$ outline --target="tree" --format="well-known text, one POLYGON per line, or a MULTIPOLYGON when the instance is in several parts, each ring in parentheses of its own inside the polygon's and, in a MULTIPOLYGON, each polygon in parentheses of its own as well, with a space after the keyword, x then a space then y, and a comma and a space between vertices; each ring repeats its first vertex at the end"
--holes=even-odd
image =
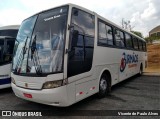
POLYGON ((150 42, 151 44, 152 42, 149 37, 145 37, 145 40, 148 44, 150 42))
POLYGON ((131 32, 140 37, 143 38, 143 36, 141 32, 137 31, 131 31, 131 32))
POLYGON ((148 36, 150 37, 146 37, 145 39, 148 44, 150 42, 151 43, 155 40, 160 40, 160 36, 148 36))

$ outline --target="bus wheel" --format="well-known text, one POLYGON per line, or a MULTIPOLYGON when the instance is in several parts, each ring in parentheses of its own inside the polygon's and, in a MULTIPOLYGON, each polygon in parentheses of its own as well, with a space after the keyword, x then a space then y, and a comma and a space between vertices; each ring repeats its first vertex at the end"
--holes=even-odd
POLYGON ((142 64, 141 64, 139 72, 139 75, 140 77, 143 73, 143 69, 142 64))
POLYGON ((103 74, 101 77, 99 84, 99 88, 98 97, 101 98, 106 96, 109 91, 109 82, 108 78, 106 74, 103 74))

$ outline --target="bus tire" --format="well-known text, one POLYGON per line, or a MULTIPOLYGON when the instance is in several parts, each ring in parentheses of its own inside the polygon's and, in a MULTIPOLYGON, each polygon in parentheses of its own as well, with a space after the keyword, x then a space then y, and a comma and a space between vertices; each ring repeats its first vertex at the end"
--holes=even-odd
POLYGON ((141 76, 143 73, 143 68, 142 64, 141 64, 139 72, 139 76, 141 76))
POLYGON ((108 93, 109 95, 110 90, 110 86, 109 82, 110 84, 109 78, 106 74, 102 74, 101 78, 99 82, 99 88, 98 97, 101 98, 105 97, 108 93))

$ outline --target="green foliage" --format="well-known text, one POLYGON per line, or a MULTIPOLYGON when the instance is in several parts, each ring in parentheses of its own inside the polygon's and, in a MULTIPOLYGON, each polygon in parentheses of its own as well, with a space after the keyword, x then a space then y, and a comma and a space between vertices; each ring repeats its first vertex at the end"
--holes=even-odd
POLYGON ((150 37, 146 37, 145 39, 148 44, 150 42, 151 43, 155 40, 160 40, 160 36, 148 36, 150 37))
POLYGON ((135 31, 131 31, 131 32, 140 37, 143 38, 143 36, 141 32, 135 31))

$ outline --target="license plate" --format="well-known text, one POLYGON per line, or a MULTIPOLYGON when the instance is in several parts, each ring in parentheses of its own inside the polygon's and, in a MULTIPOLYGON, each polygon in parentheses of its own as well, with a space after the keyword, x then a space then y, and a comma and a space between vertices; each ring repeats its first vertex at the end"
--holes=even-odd
POLYGON ((23 93, 24 97, 28 98, 32 98, 32 94, 23 93))

